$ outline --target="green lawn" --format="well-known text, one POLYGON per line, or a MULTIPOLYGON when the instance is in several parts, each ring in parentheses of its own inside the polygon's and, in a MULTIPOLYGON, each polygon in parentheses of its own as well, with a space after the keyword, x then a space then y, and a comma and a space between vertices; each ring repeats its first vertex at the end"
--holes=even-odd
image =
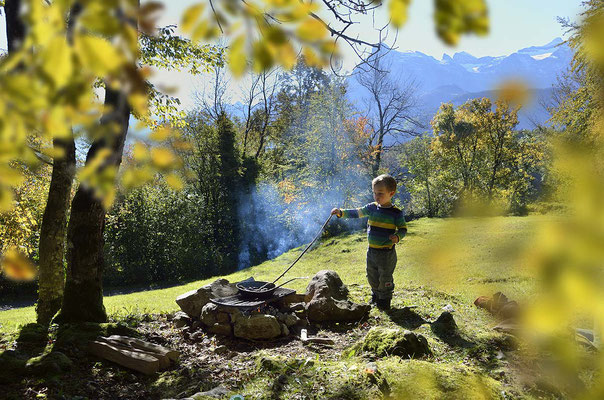
MULTIPOLYGON (((496 291, 502 291, 512 298, 521 299, 533 292, 534 281, 522 262, 530 248, 539 223, 556 218, 547 216, 531 216, 526 217, 509 217, 446 219, 422 219, 409 223, 409 233, 398 249, 398 264, 395 274, 395 280, 397 296, 403 296, 401 290, 424 287, 434 289, 453 295, 459 300, 468 303, 479 295, 490 295, 496 291)), ((308 277, 308 279, 294 281, 286 285, 300 292, 304 291, 309 279, 318 271, 324 269, 336 270, 346 285, 357 284, 360 289, 357 295, 367 298, 371 295, 364 274, 366 244, 365 233, 359 233, 327 239, 303 257, 281 282, 291 277, 308 277)), ((136 310, 151 313, 176 311, 178 307, 173 300, 180 294, 199 287, 216 279, 215 277, 176 287, 105 297, 105 305, 109 314, 121 314, 136 310)), ((274 280, 299 254, 303 247, 291 251, 259 265, 224 277, 233 283, 251 276, 258 280, 274 280)), ((0 312, 0 331, 11 332, 19 326, 36 320, 33 306, 0 312)), ((435 309, 445 304, 434 304, 435 309)))

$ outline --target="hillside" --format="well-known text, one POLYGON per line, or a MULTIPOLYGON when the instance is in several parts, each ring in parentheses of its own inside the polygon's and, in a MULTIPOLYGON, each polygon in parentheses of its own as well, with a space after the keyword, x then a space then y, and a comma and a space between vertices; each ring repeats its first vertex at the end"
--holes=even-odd
MULTIPOLYGON (((521 270, 520 256, 528 250, 538 224, 553 217, 532 216, 481 219, 423 219, 409 223, 410 232, 398 250, 399 261, 395 276, 396 285, 392 311, 386 313, 373 308, 367 321, 351 323, 309 325, 309 332, 335 341, 332 346, 304 345, 294 337, 265 342, 239 340, 204 334, 195 339, 183 339, 181 331, 173 327, 170 316, 177 308, 174 300, 177 295, 199 287, 215 279, 200 281, 173 288, 106 297, 105 302, 113 323, 127 324, 146 339, 181 350, 181 360, 173 369, 155 376, 126 373, 111 363, 96 363, 91 376, 90 366, 95 362, 76 350, 72 353, 78 360, 72 375, 89 382, 86 392, 101 384, 108 398, 131 392, 130 398, 152 398, 181 397, 220 386, 226 388, 223 397, 239 394, 251 399, 281 398, 288 399, 372 399, 391 393, 394 398, 440 398, 447 393, 448 398, 537 398, 541 390, 533 388, 526 394, 512 367, 517 360, 516 346, 510 337, 491 330, 496 321, 489 314, 473 305, 474 297, 500 291, 521 302, 534 292, 535 282, 528 271, 521 270), (360 350, 359 345, 372 328, 386 329, 399 328, 409 329, 427 339, 433 355, 415 360, 402 359, 397 356, 377 357, 360 350), (451 310, 458 329, 450 334, 436 329, 435 321, 445 307, 451 310)), ((288 276, 312 276, 321 269, 335 269, 349 289, 352 301, 367 303, 370 293, 364 274, 366 241, 363 231, 355 234, 326 239, 303 257, 288 276)), ((238 281, 252 276, 258 280, 272 280, 300 253, 300 247, 262 264, 225 277, 230 281, 238 281)), ((1 312, 0 316, 3 332, 0 348, 10 349, 15 346, 14 326, 33 321, 32 307, 1 312)), ((77 384, 55 381, 49 390, 80 394, 77 384)), ((47 341, 54 346, 66 335, 55 329, 47 341)), ((291 282, 287 286, 303 293, 308 279, 291 282)), ((7 387, 16 396, 26 390, 27 385, 14 384, 7 387)), ((108 332, 114 325, 103 325, 92 332, 108 332)))

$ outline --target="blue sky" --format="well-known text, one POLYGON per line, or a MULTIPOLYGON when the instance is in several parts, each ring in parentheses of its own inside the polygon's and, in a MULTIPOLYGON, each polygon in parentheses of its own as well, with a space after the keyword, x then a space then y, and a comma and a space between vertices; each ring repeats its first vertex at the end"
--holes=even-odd
MULTIPOLYGON (((575 21, 581 9, 582 0, 488 0, 491 28, 490 33, 487 37, 464 36, 456 47, 450 47, 441 42, 435 35, 432 17, 433 9, 433 0, 413 0, 410 7, 408 22, 399 32, 395 46, 400 50, 416 50, 440 59, 444 53, 452 54, 461 51, 465 51, 475 56, 493 56, 508 55, 522 48, 537 45, 543 45, 558 37, 564 38, 564 30, 557 21, 557 17, 567 17, 575 21)), ((200 83, 203 79, 175 73, 158 72, 154 80, 173 86, 180 86, 178 93, 185 107, 189 106, 192 91, 200 90, 200 83)), ((159 25, 178 24, 185 9, 200 0, 173 0, 164 2, 166 7, 159 25)), ((365 40, 375 41, 377 36, 372 29, 372 21, 370 17, 359 18, 360 23, 355 28, 357 33, 362 33, 365 40)), ((343 45, 344 63, 345 68, 350 69, 357 61, 352 51, 343 45)), ((5 23, 3 15, 0 19, 0 49, 6 49, 5 23)), ((376 15, 376 25, 381 25, 387 21, 387 10, 384 6, 376 15)))
MULTIPOLYGON (((581 10, 582 0, 487 0, 490 15, 491 27, 490 33, 487 37, 464 36, 457 47, 450 47, 442 43, 434 32, 433 15, 433 0, 412 0, 407 24, 399 32, 397 44, 399 50, 416 50, 440 59, 443 53, 452 54, 459 51, 465 51, 476 56, 497 56, 510 54, 524 47, 546 44, 556 37, 563 37, 564 30, 557 21, 557 17, 569 17, 573 21, 581 10)), ((198 0, 165 1, 166 7, 164 16, 160 22, 164 24, 178 24, 183 11, 187 6, 200 2, 198 0)), ((364 37, 372 37, 372 20, 365 17, 357 27, 356 32, 362 32, 364 37)), ((382 6, 383 10, 376 15, 377 25, 387 21, 387 8, 382 6)), ((344 50, 347 55, 352 58, 351 52, 344 50)))

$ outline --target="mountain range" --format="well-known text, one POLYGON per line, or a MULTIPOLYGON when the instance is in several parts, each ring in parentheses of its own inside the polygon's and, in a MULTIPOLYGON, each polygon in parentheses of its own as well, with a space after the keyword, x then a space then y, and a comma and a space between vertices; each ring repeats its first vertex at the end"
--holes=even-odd
MULTIPOLYGON (((572 50, 560 38, 556 38, 543 46, 534 46, 521 49, 507 56, 491 57, 476 57, 466 52, 458 52, 451 56, 444 54, 441 60, 417 51, 398 51, 385 48, 381 61, 395 81, 401 85, 413 82, 419 114, 426 116, 422 122, 426 123, 437 110, 441 103, 448 102, 459 105, 471 98, 483 97, 496 98, 495 88, 502 83, 509 80, 518 80, 524 83, 533 94, 532 99, 519 113, 519 129, 532 129, 537 124, 544 124, 549 118, 549 112, 540 104, 548 102, 552 95, 552 87, 556 82, 558 76, 569 68, 573 54, 572 50)), ((348 98, 361 110, 369 94, 365 88, 360 85, 358 78, 363 72, 358 68, 348 80, 348 98)))

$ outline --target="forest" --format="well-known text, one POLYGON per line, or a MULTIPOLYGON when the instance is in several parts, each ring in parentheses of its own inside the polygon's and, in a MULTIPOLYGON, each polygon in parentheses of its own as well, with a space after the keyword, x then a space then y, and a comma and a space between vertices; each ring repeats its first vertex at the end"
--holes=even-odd
MULTIPOLYGON (((34 319, 8 333, 0 318, 0 363, 14 363, 32 377, 33 360, 69 347, 70 332, 112 334, 104 323, 118 323, 115 331, 154 342, 153 329, 166 329, 157 345, 170 344, 186 355, 185 345, 198 342, 218 348, 216 337, 188 332, 175 339, 176 303, 118 311, 105 305, 114 294, 196 289, 219 278, 244 279, 255 271, 267 278, 313 239, 333 208, 354 209, 373 201, 371 180, 384 173, 393 176, 398 184, 391 204, 404 212, 410 235, 398 248, 409 252, 410 270, 398 271, 395 296, 403 292, 414 302, 395 303, 389 314, 371 308, 371 316, 346 325, 308 325, 317 334, 342 334, 332 366, 352 363, 360 375, 346 376, 346 385, 332 392, 317 389, 321 374, 307 366, 257 357, 262 384, 250 376, 229 382, 223 396, 248 391, 255 398, 317 398, 399 398, 412 398, 432 389, 446 392, 450 372, 456 398, 521 398, 526 388, 530 398, 600 398, 603 389, 598 335, 602 327, 603 192, 604 1, 586 0, 579 22, 559 21, 569 32, 565 42, 574 52, 570 68, 558 77, 550 102, 539 105, 552 117, 546 123, 520 130, 518 113, 531 101, 531 89, 516 81, 503 82, 496 90, 497 98, 475 97, 458 104, 446 101, 430 116, 423 113, 415 84, 392 75, 384 57, 389 45, 347 32, 360 16, 384 6, 391 20, 382 30, 398 31, 406 22, 410 1, 305 1, 200 2, 179 10, 181 25, 156 26, 164 7, 161 2, 0 0, 6 24, 7 51, 0 59, 0 314, 33 306, 34 319), (382 319, 427 336, 434 353, 405 366, 417 380, 418 392, 392 384, 399 371, 390 355, 367 356, 369 329, 380 328, 382 319), (508 337, 477 326, 495 323, 467 306, 478 289, 510 292, 523 305, 518 324, 526 335, 512 335, 522 344, 507 347, 508 337), (191 109, 184 109, 178 96, 150 79, 154 71, 183 71, 201 78, 206 86, 191 109), (439 331, 440 317, 424 332, 408 318, 428 322, 440 308, 425 299, 431 296, 457 312, 455 334, 439 331), (527 384, 515 375, 524 362, 549 370, 527 384), (336 62, 344 45, 359 57, 352 75, 336 62), (42 334, 49 346, 20 352, 21 337, 42 334), (316 384, 310 390, 286 379, 292 367, 316 384), (367 94, 362 105, 349 100, 351 78, 367 94), (577 351, 575 328, 588 329, 593 340, 577 351), (451 277, 440 268, 448 262, 466 273, 451 277), (494 378, 502 352, 512 361, 494 378), (525 248, 513 262, 516 272, 508 272, 508 255, 525 248), (464 365, 477 380, 462 378, 455 366, 464 365), (235 87, 242 94, 236 107, 228 100, 235 87), (458 241, 470 226, 474 236, 458 241), (440 274, 451 281, 425 280, 440 274), (272 395, 254 386, 270 386, 272 395), (425 275, 412 268, 425 264, 425 275)), ((343 257, 340 275, 361 304, 369 294, 363 274, 345 269, 356 262, 364 267, 364 220, 333 218, 324 230, 300 271, 310 275, 335 268, 332 257, 343 257)), ((441 42, 455 46, 464 35, 488 36, 490 19, 486 1, 434 0, 433 26, 441 42)), ((183 376, 201 377, 196 361, 186 360, 169 372, 178 375, 169 390, 162 386, 167 375, 153 381, 124 375, 115 388, 143 382, 146 391, 140 397, 109 392, 98 398, 162 398, 193 391, 183 376)), ((52 398, 72 398, 78 391, 43 376, 38 384, 10 375, 0 375, 0 390, 4 384, 13 398, 34 398, 41 384, 52 398)), ((88 358, 77 368, 88 380, 97 366, 88 358)), ((233 359, 243 345, 225 342, 233 359)), ((193 330, 199 310, 186 323, 193 330)), ((111 387, 113 372, 102 382, 111 387)), ((304 294, 303 283, 292 285, 304 294)))

